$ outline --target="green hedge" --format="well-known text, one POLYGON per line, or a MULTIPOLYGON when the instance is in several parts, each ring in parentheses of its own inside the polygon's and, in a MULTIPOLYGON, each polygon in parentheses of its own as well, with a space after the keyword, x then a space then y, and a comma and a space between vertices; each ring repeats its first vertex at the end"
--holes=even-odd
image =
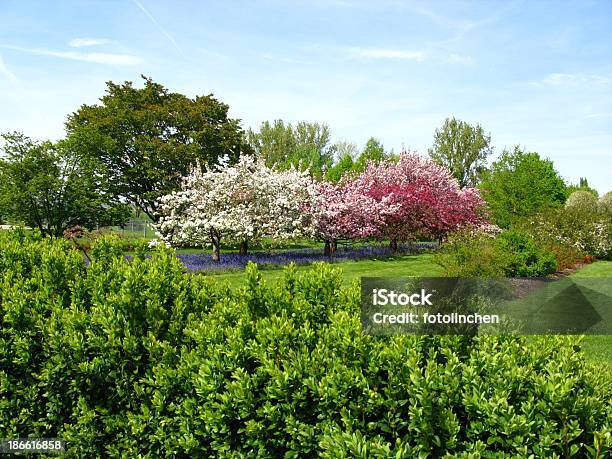
POLYGON ((342 289, 340 271, 322 264, 300 275, 290 266, 279 284, 266 286, 255 267, 249 265, 245 286, 234 290, 201 276, 184 274, 182 265, 171 252, 161 249, 149 260, 139 254, 131 261, 125 260, 109 238, 92 251, 93 263, 85 270, 80 254, 61 241, 49 242, 38 237, 12 233, 0 235, 0 437, 63 437, 68 443, 67 457, 285 457, 370 458, 436 456, 489 457, 603 455, 610 442, 612 384, 609 375, 593 370, 584 361, 575 338, 463 337, 422 336, 373 337, 360 334, 358 287, 342 289))
POLYGON ((453 277, 483 277, 490 276, 513 277, 539 277, 554 273, 558 267, 556 256, 550 247, 540 243, 527 232, 513 229, 503 231, 500 235, 492 235, 467 231, 458 232, 451 237, 449 241, 437 255, 436 260, 445 270, 446 274, 453 277))

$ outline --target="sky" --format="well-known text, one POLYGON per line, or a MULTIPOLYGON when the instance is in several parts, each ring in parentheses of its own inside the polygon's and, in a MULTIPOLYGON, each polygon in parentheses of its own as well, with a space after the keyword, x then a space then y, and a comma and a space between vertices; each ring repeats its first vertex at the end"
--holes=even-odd
POLYGON ((601 193, 612 191, 612 0, 428 1, 274 0, 226 1, 90 0, 0 0, 0 132, 18 130, 35 139, 58 139, 63 136, 66 116, 83 104, 95 104, 105 91, 105 82, 133 81, 139 87, 143 73, 173 91, 192 96, 211 94, 230 106, 230 116, 241 119, 243 128, 257 128, 264 120, 313 121, 328 123, 334 141, 350 141, 362 148, 369 137, 376 137, 390 150, 400 151, 403 147, 426 155, 435 131, 448 116, 479 124, 491 135, 495 156, 516 144, 552 160, 562 177, 575 184, 583 176, 601 193))

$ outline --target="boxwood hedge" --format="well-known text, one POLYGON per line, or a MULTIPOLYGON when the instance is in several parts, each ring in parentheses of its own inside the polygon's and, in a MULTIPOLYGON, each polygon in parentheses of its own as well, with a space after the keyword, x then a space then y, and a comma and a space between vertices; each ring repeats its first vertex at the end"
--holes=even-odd
POLYGON ((323 263, 300 275, 289 266, 281 283, 267 286, 254 266, 249 266, 245 286, 233 290, 204 276, 187 274, 173 253, 162 248, 150 259, 140 254, 126 261, 112 239, 103 239, 92 252, 92 262, 86 269, 80 254, 61 240, 51 241, 34 234, 0 233, 0 438, 59 437, 67 441, 66 457, 326 457, 330 458, 437 457, 534 457, 605 456, 610 444, 612 386, 609 375, 589 367, 581 357, 579 339, 564 337, 543 338, 434 336, 370 337, 360 333, 358 288, 341 289, 341 272, 323 263))

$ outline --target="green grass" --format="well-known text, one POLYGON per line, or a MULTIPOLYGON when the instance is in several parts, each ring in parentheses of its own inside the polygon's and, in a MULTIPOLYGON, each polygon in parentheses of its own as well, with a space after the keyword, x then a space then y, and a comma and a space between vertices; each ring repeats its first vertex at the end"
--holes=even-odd
MULTIPOLYGON (((434 257, 431 253, 381 259, 362 260, 336 263, 333 264, 343 270, 343 285, 348 286, 355 280, 363 276, 380 277, 390 277, 424 275, 436 276, 442 274, 442 268, 434 262, 434 257)), ((233 288, 241 285, 245 277, 243 271, 235 272, 209 273, 205 274, 221 281, 228 281, 233 288)), ((272 282, 283 277, 283 267, 273 267, 275 268, 260 269, 263 279, 272 282)), ((297 271, 305 271, 313 268, 309 265, 297 266, 297 271)))
MULTIPOLYGON (((608 371, 612 371, 612 336, 585 336, 583 343, 583 349, 587 360, 606 367, 608 371)), ((608 277, 612 278, 612 261, 599 261, 584 267, 572 275, 578 277, 608 277)))

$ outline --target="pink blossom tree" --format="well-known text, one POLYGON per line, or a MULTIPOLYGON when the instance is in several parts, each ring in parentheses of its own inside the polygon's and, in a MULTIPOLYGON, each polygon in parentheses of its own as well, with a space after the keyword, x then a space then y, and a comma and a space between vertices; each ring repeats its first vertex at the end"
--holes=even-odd
POLYGON ((338 241, 362 239, 374 236, 379 232, 379 228, 384 222, 384 217, 390 210, 386 199, 377 200, 367 194, 367 189, 362 188, 355 180, 344 180, 337 184, 323 182, 318 184, 317 191, 316 203, 312 211, 315 224, 315 230, 317 237, 323 240, 325 244, 324 254, 329 255, 335 251, 338 241))
POLYGON ((398 162, 383 161, 376 164, 372 163, 356 178, 353 186, 378 203, 383 204, 384 211, 381 215, 382 222, 374 236, 381 240, 389 240, 391 249, 396 250, 399 242, 414 240, 419 237, 443 238, 447 234, 464 226, 481 224, 485 221, 483 210, 484 203, 477 189, 467 187, 461 190, 457 181, 447 169, 426 158, 413 153, 402 153, 398 162))

